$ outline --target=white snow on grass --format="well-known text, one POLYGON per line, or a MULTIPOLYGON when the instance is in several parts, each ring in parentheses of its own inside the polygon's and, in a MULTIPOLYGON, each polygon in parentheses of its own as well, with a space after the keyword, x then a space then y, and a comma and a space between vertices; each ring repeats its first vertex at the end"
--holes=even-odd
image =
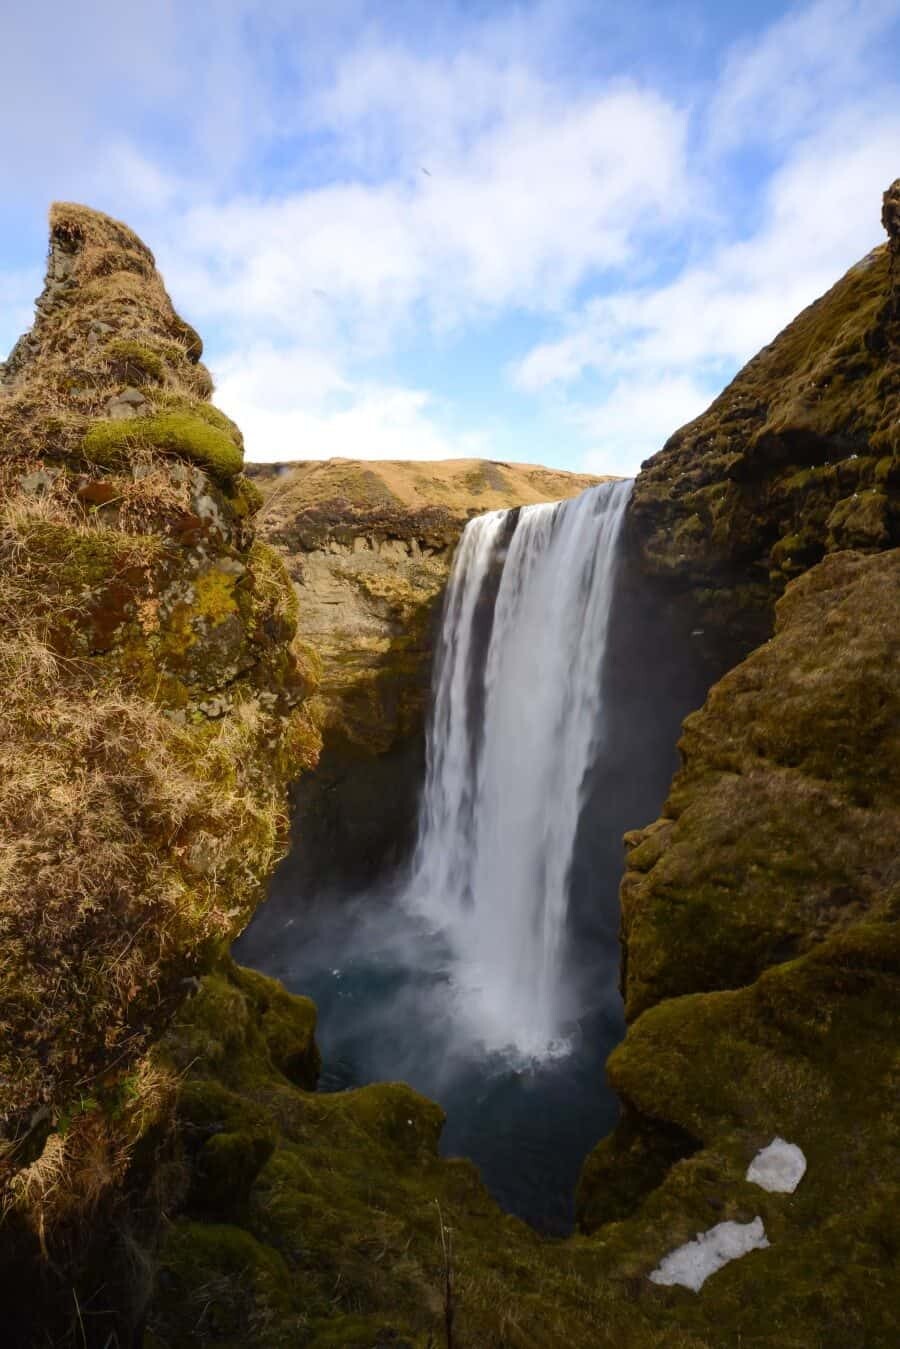
POLYGON ((753 1250, 767 1248, 769 1244, 761 1217, 757 1216, 752 1222, 744 1224, 732 1221, 722 1222, 664 1257, 659 1266, 648 1277, 655 1283, 668 1286, 679 1284, 698 1292, 707 1278, 725 1265, 753 1250))
POLYGON ((759 1151, 751 1163, 746 1174, 746 1180, 772 1193, 793 1193, 804 1176, 807 1166, 805 1155, 798 1146, 777 1137, 768 1146, 759 1151))

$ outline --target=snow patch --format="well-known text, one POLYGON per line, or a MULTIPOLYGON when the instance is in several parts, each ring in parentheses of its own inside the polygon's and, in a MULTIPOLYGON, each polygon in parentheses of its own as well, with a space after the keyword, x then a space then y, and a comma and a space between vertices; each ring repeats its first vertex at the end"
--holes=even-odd
POLYGON ((804 1152, 797 1146, 777 1136, 771 1144, 759 1151, 751 1163, 746 1174, 747 1181, 758 1185, 767 1191, 777 1193, 794 1193, 806 1171, 807 1164, 804 1152))
POLYGON ((757 1216, 752 1222, 744 1224, 732 1221, 722 1222, 666 1255, 649 1277, 655 1283, 668 1286, 679 1284, 698 1292, 707 1278, 725 1265, 755 1249, 767 1248, 769 1244, 761 1217, 757 1216))

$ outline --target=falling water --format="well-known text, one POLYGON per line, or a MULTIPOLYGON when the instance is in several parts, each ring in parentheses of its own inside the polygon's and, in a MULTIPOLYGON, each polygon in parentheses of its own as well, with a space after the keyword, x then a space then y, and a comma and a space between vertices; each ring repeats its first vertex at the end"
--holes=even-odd
POLYGON ((632 483, 618 482, 598 486, 569 501, 486 514, 471 521, 464 531, 449 584, 436 665, 426 779, 416 851, 406 901, 449 942, 455 1009, 486 1048, 533 1060, 564 1051, 567 1010, 561 983, 569 889, 584 780, 603 742, 603 666, 619 535, 632 483))

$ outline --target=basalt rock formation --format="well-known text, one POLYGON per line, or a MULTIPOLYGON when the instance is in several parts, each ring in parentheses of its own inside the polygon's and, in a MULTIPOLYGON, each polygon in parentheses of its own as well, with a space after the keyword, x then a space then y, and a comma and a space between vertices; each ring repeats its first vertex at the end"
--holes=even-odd
POLYGON ((476 513, 572 496, 601 479, 524 465, 468 460, 428 462, 334 460, 250 466, 247 472, 265 499, 258 518, 259 535, 279 552, 295 585, 302 613, 303 636, 316 656, 318 681, 315 710, 324 739, 316 777, 303 779, 296 788, 294 805, 303 840, 286 862, 294 891, 368 883, 409 849, 415 824, 418 791, 424 775, 424 715, 430 680, 432 642, 455 545, 468 519, 476 513))
POLYGON ((209 400, 211 385, 197 334, 175 314, 146 246, 120 223, 80 206, 53 207, 47 278, 32 331, 20 340, 2 371, 0 387, 0 781, 0 1141, 2 1283, 24 1289, 3 1333, 15 1340, 18 1319, 46 1307, 47 1320, 26 1343, 54 1341, 54 1287, 65 1300, 64 1325, 73 1313, 73 1295, 90 1305, 97 1287, 117 1288, 130 1219, 124 1197, 135 1169, 152 1177, 152 1157, 169 1132, 174 1081, 153 1059, 152 1046, 196 979, 249 919, 285 839, 285 785, 315 761, 319 739, 305 708, 314 682, 295 642, 297 602, 279 555, 254 538, 250 519, 259 496, 243 476, 241 433, 209 400))

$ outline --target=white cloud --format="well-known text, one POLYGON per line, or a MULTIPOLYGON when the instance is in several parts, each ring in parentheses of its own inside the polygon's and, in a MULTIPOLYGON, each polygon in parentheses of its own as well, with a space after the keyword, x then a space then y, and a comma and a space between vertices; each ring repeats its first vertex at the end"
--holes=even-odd
POLYGON ((607 397, 588 407, 582 406, 571 409, 572 420, 589 439, 589 447, 582 456, 581 469, 586 472, 634 475, 642 461, 657 451, 673 431, 699 415, 710 402, 716 388, 680 374, 661 374, 653 377, 628 377, 618 380, 607 397))
MULTIPOLYGON (((541 311, 561 305, 587 274, 624 265, 649 229, 679 218, 687 204, 684 146, 685 122, 678 110, 654 94, 623 87, 574 106, 545 92, 536 104, 528 97, 495 108, 491 125, 470 139, 466 151, 429 158, 430 177, 423 175, 412 155, 413 175, 373 184, 343 182, 271 200, 246 197, 216 206, 196 206, 179 221, 170 251, 172 278, 198 312, 305 339, 323 321, 359 346, 377 346, 393 340, 424 316, 438 329, 511 307, 541 311)), ((406 67, 403 62, 389 83, 403 89, 406 67)), ((467 92, 462 84, 454 88, 456 105, 465 109, 467 92)), ((450 117, 451 99, 437 100, 450 117)), ((444 76, 462 79, 460 66, 444 76)))
POLYGON ((394 458, 435 459, 490 456, 490 448, 484 437, 477 434, 455 434, 441 427, 434 401, 427 391, 368 381, 350 381, 331 360, 314 350, 299 348, 279 350, 264 346, 237 351, 215 366, 217 377, 216 401, 243 429, 247 459, 255 462, 339 456, 368 459, 394 458))
POLYGON ((723 372, 738 368, 880 240, 877 210, 880 193, 897 171, 900 140, 900 114, 881 115, 876 125, 864 110, 828 126, 822 134, 799 145, 769 185, 763 219, 757 232, 745 240, 720 244, 704 264, 686 268, 671 281, 656 287, 628 289, 594 299, 568 319, 568 331, 559 340, 537 344, 510 372, 516 387, 533 394, 553 386, 565 387, 585 378, 599 382, 588 405, 583 389, 574 394, 568 413, 581 426, 590 427, 596 442, 586 462, 600 472, 614 455, 616 466, 635 472, 642 458, 660 448, 669 433, 701 411, 723 384, 723 372))
POLYGON ((792 8, 761 35, 739 45, 725 63, 708 116, 711 140, 718 149, 758 142, 773 142, 810 131, 846 99, 858 96, 873 76, 874 44, 900 21, 896 0, 817 0, 804 7, 792 8))
MULTIPOLYGON (((635 467, 739 365, 878 239, 877 197, 898 170, 900 103, 883 50, 898 0, 820 0, 789 11, 720 59, 713 84, 690 84, 691 104, 635 78, 622 50, 659 60, 661 47, 684 36, 671 14, 651 30, 641 6, 608 17, 582 0, 539 0, 474 19, 471 10, 419 7, 414 18, 359 0, 337 0, 325 10, 287 0, 221 0, 215 21, 164 0, 149 30, 110 0, 95 0, 50 51, 36 10, 17 10, 0 61, 6 99, 30 109, 20 132, 0 149, 11 182, 93 202, 133 223, 153 247, 174 299, 218 351, 222 402, 231 402, 258 458, 300 443, 347 454, 350 435, 386 454, 457 454, 485 438, 460 436, 446 428, 467 422, 464 392, 453 406, 429 394, 427 378, 389 372, 391 359, 414 364, 418 347, 439 358, 448 333, 482 347, 498 388, 492 417, 538 424, 598 467, 635 467), (491 350, 490 323, 501 319, 507 336, 524 317, 542 336, 506 379, 491 350)), ((31 272, 0 277, 16 333, 28 318, 17 289, 31 272)))

